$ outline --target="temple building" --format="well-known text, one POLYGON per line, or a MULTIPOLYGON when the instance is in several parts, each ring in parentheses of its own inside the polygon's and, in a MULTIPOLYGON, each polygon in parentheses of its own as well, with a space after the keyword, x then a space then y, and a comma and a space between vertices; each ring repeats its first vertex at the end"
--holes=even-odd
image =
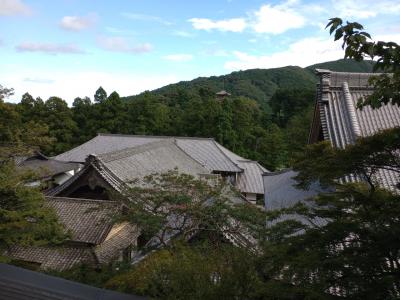
MULTIPOLYGON (((251 176, 260 176, 265 170, 255 162, 246 160, 230 152, 210 139, 164 138, 106 135, 99 135, 107 139, 88 143, 83 147, 78 147, 58 157, 57 160, 63 159, 63 155, 82 165, 80 171, 58 186, 45 192, 47 205, 54 210, 67 231, 71 232, 71 238, 59 246, 32 246, 28 247, 14 246, 9 248, 7 254, 12 259, 44 269, 64 270, 83 263, 95 266, 120 260, 138 262, 149 254, 151 249, 156 249, 165 243, 156 236, 144 238, 141 229, 130 223, 113 223, 113 215, 124 212, 124 205, 119 196, 129 196, 129 189, 136 187, 148 187, 146 177, 157 173, 161 174, 172 171, 193 176, 195 178, 211 182, 224 179, 237 184, 243 188, 253 188, 262 193, 259 180, 256 184, 251 180, 251 176), (246 176, 238 176, 237 172, 243 172, 247 170, 246 176), (99 153, 86 155, 82 150, 99 153), (215 155, 210 154, 207 150, 216 151, 215 155), (235 163, 234 159, 238 160, 239 164, 235 163), (112 144, 109 139, 114 139, 112 144)), ((236 232, 222 229, 218 235, 223 241, 239 246, 257 245, 255 239, 243 229, 236 232)), ((181 222, 188 217, 170 215, 167 228, 186 226, 181 222)), ((228 189, 224 193, 232 203, 245 203, 247 199, 228 189)), ((171 241, 179 234, 179 230, 172 230, 166 240, 171 241)), ((189 239, 196 238, 198 232, 194 230, 189 239)), ((231 223, 237 228, 238 224, 232 218, 231 223)), ((208 199, 206 203, 211 203, 213 199, 208 199)))
MULTIPOLYGON (((152 147, 169 144, 168 152, 159 153, 161 156, 153 158, 155 160, 148 160, 145 155, 141 156, 136 156, 137 161, 136 164, 140 168, 148 168, 153 173, 157 173, 164 172, 174 167, 173 162, 169 163, 170 158, 176 156, 190 158, 193 164, 197 164, 197 168, 203 168, 202 173, 206 174, 219 175, 238 189, 246 199, 252 203, 262 202, 264 191, 262 180, 262 176, 267 170, 257 162, 242 157, 232 152, 221 145, 211 138, 176 137, 154 136, 127 135, 109 134, 98 134, 96 137, 81 145, 57 156, 54 158, 60 161, 84 164, 88 156, 107 157, 107 153, 119 151, 123 152, 124 149, 132 149, 126 151, 138 151, 152 147), (146 148, 145 145, 151 145, 146 148)), ((132 178, 138 175, 134 169, 128 172, 132 178)), ((181 172, 191 174, 193 170, 189 169, 185 169, 181 172)), ((125 165, 121 165, 117 172, 122 171, 125 165)))

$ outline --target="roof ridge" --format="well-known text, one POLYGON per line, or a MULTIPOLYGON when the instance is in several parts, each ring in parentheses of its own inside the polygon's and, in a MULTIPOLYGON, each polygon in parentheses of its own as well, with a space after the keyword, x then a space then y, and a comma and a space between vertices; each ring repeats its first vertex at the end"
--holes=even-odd
POLYGON ((66 197, 52 196, 45 196, 46 201, 47 200, 54 201, 59 201, 78 202, 89 202, 99 204, 111 204, 115 205, 119 203, 115 202, 117 201, 98 199, 99 200, 95 199, 79 198, 66 197))
POLYGON ((97 133, 97 136, 103 136, 130 137, 134 138, 136 137, 149 138, 172 139, 170 138, 181 139, 201 140, 216 140, 212 137, 198 137, 178 136, 167 136, 147 135, 138 135, 122 134, 102 133, 97 133))
POLYGON ((318 75, 330 73, 328 74, 344 74, 361 75, 365 75, 366 77, 374 75, 376 75, 385 74, 383 73, 365 72, 357 72, 333 71, 328 69, 324 69, 316 68, 315 71, 316 74, 318 75))
POLYGON ((87 144, 96 138, 98 137, 96 136, 92 138, 84 143, 73 148, 65 152, 64 152, 50 158, 57 160, 56 157, 67 154, 73 151, 78 148, 82 147, 83 145, 87 144))

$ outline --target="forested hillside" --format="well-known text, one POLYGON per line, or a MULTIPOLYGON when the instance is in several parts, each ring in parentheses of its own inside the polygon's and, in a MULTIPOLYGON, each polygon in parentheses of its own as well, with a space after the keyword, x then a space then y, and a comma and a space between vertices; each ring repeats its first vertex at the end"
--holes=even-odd
POLYGON ((293 158, 305 145, 311 120, 316 78, 314 67, 345 71, 371 71, 371 63, 339 60, 305 68, 295 67, 287 67, 263 70, 259 69, 235 72, 225 76, 202 78, 170 85, 151 92, 145 92, 140 95, 122 98, 115 91, 109 94, 104 89, 98 88, 93 99, 76 97, 71 108, 62 98, 52 97, 45 101, 26 93, 18 104, 1 103, 3 115, 0 122, 0 140, 7 143, 25 142, 39 147, 46 154, 53 155, 63 152, 92 138, 99 132, 130 134, 213 137, 219 142, 240 155, 259 161, 266 167, 272 170, 288 166, 293 158), (215 92, 225 89, 233 95, 222 100, 216 99, 215 92))
MULTIPOLYGON (((291 66, 269 69, 254 69, 234 72, 227 75, 207 77, 200 77, 191 81, 184 81, 174 84, 168 85, 151 92, 168 97, 174 96, 182 89, 189 93, 197 93, 203 88, 216 92, 224 89, 228 91, 234 96, 241 96, 248 97, 255 100, 266 108, 269 101, 277 89, 315 89, 315 84, 317 80, 315 73, 315 69, 319 68, 324 69, 329 69, 333 71, 348 72, 372 72, 373 63, 370 61, 357 62, 353 60, 341 59, 340 60, 322 63, 303 68, 295 66, 291 66)), ((122 99, 133 100, 138 96, 129 96, 122 99)))

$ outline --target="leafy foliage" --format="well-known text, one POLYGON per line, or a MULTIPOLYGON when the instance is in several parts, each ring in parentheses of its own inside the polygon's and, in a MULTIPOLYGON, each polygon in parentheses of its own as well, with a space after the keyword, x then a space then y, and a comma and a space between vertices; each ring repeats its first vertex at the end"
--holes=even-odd
POLYGON ((365 32, 363 26, 356 22, 346 22, 345 25, 340 18, 332 18, 326 27, 330 27, 329 32, 333 34, 335 41, 342 39, 343 41, 342 47, 345 51, 345 58, 349 58, 361 61, 367 58, 372 60, 376 60, 374 67, 374 71, 379 71, 384 73, 372 77, 370 80, 371 85, 374 86, 374 93, 365 99, 361 99, 359 103, 360 107, 367 105, 377 108, 384 104, 390 103, 400 105, 400 45, 394 42, 372 41, 369 33, 365 32))
POLYGON ((257 292, 258 288, 262 283, 256 276, 257 272, 249 266, 254 267, 253 258, 241 249, 225 245, 216 249, 211 245, 204 243, 195 247, 179 244, 175 245, 173 251, 162 250, 153 254, 136 267, 113 278, 106 283, 106 287, 137 294, 144 295, 160 299, 231 299, 235 298, 242 299, 251 299, 257 292))
POLYGON ((192 175, 180 174, 176 171, 171 171, 163 174, 155 174, 144 178, 142 182, 138 182, 138 186, 125 191, 122 199, 117 195, 126 206, 120 218, 124 221, 128 221, 135 224, 141 228, 143 236, 152 238, 154 242, 149 247, 167 246, 172 236, 177 236, 181 239, 186 240, 204 230, 210 237, 222 234, 226 231, 232 234, 240 232, 240 227, 231 222, 230 215, 232 204, 228 199, 232 197, 239 197, 239 194, 221 180, 216 178, 212 179, 195 179, 192 175))
POLYGON ((65 238, 64 229, 58 222, 55 213, 44 205, 43 195, 38 189, 26 186, 26 183, 34 179, 33 174, 21 173, 15 169, 12 162, 1 162, 0 168, 0 250, 4 250, 8 246, 19 244, 25 245, 36 244, 59 243, 65 238))

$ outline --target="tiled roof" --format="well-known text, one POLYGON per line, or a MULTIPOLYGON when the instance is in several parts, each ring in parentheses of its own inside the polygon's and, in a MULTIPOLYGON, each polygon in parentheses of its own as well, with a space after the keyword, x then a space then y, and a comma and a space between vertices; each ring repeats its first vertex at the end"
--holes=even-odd
POLYGON ((211 171, 234 172, 242 172, 242 169, 239 168, 236 163, 229 158, 218 146, 219 144, 212 139, 181 138, 176 138, 177 144, 180 147, 190 156, 197 160, 211 171))
POLYGON ((102 163, 114 174, 122 181, 129 184, 135 180, 144 178, 146 176, 156 173, 164 173, 176 169, 181 173, 197 176, 200 174, 209 174, 208 170, 178 147, 177 142, 173 139, 163 139, 163 140, 150 143, 135 147, 104 154, 97 156, 97 159, 102 163))
POLYGON ((106 237, 112 226, 112 213, 116 212, 117 208, 116 202, 100 200, 80 199, 57 197, 46 197, 46 203, 54 209, 60 221, 64 226, 72 235, 71 241, 93 244, 100 244, 106 237))
POLYGON ((69 171, 74 170, 79 168, 79 164, 70 162, 56 160, 56 159, 49 158, 40 153, 36 153, 35 155, 29 157, 17 158, 16 161, 17 167, 23 170, 30 170, 38 173, 40 177, 45 177, 52 176, 69 171))
POLYGON ((264 172, 270 172, 257 162, 246 159, 238 155, 226 148, 219 144, 218 146, 224 154, 237 164, 244 171, 238 174, 237 186, 241 192, 246 193, 264 194, 264 190, 262 177, 264 172))
MULTIPOLYGON (((265 173, 263 177, 265 193, 264 192, 265 210, 269 211, 272 210, 277 210, 285 208, 289 208, 299 203, 316 196, 317 195, 324 192, 329 192, 329 190, 322 188, 319 184, 315 182, 310 185, 308 189, 301 189, 296 187, 297 183, 295 179, 298 173, 289 169, 280 171, 265 173)), ((280 221, 288 219, 294 219, 309 225, 309 222, 303 216, 297 215, 285 215, 280 218, 280 221)), ((317 218, 312 221, 318 224, 323 224, 325 220, 317 218)))
POLYGON ((265 210, 272 210, 291 207, 299 202, 312 197, 324 191, 318 184, 314 183, 310 186, 308 190, 304 190, 296 187, 297 182, 294 178, 297 176, 298 172, 288 169, 282 171, 265 173, 263 177, 265 193, 265 210))
POLYGON ((61 270, 68 269, 77 264, 84 263, 88 264, 107 263, 120 256, 121 251, 125 249, 130 245, 135 244, 139 233, 137 227, 129 223, 113 224, 112 215, 118 208, 116 202, 111 201, 53 197, 46 197, 46 204, 54 209, 60 221, 64 226, 66 230, 70 232, 72 236, 65 244, 53 247, 49 246, 12 246, 8 251, 8 255, 14 259, 38 263, 41 269, 52 269, 61 270))
POLYGON ((99 155, 89 155, 85 164, 81 171, 58 187, 46 192, 47 196, 53 196, 58 195, 92 168, 114 189, 119 192, 134 185, 141 185, 143 177, 157 173, 164 173, 176 169, 181 173, 189 174, 196 177, 202 174, 209 174, 210 172, 197 161, 184 152, 181 148, 177 146, 176 140, 170 138, 145 144, 131 148, 127 148, 99 155))
MULTIPOLYGON (((345 148, 346 145, 354 143, 358 137, 365 137, 374 134, 381 130, 400 126, 400 106, 389 104, 377 109, 373 109, 367 106, 360 110, 356 106, 359 99, 372 94, 373 88, 368 83, 368 79, 372 76, 378 74, 356 73, 332 72, 328 70, 317 70, 317 73, 320 77, 320 83, 317 90, 317 98, 313 123, 309 138, 310 143, 317 142, 319 138, 319 132, 321 128, 324 140, 330 140, 334 147, 345 148)), ((385 187, 392 189, 398 178, 393 172, 387 171, 380 171, 377 176, 377 180, 385 187)))
POLYGON ((256 161, 242 160, 238 161, 238 165, 245 171, 239 175, 238 178, 237 186, 239 190, 247 193, 264 194, 264 187, 262 175, 266 170, 258 163, 256 161))
POLYGON ((54 269, 62 271, 84 262, 90 264, 95 264, 95 258, 89 247, 74 247, 70 246, 56 247, 41 247, 29 246, 25 247, 21 246, 11 246, 8 253, 13 259, 38 263, 41 269, 54 269))
POLYGON ((87 156, 91 154, 99 155, 120 150, 127 148, 132 148, 154 142, 172 138, 176 140, 177 145, 183 149, 187 154, 212 171, 241 172, 240 168, 218 149, 217 144, 213 139, 205 138, 177 137, 153 136, 124 135, 112 134, 99 134, 94 138, 79 146, 57 156, 56 159, 63 161, 84 162, 87 156))
MULTIPOLYGON (((76 161, 84 161, 88 155, 93 154, 103 165, 99 164, 98 168, 108 169, 124 182, 153 173, 160 173, 174 168, 183 162, 183 156, 179 153, 179 149, 209 171, 202 171, 192 167, 180 170, 193 175, 193 171, 198 173, 219 172, 237 173, 239 190, 244 193, 263 193, 262 180, 262 173, 268 171, 257 163, 246 159, 236 154, 219 144, 214 139, 204 138, 143 136, 104 134, 100 134, 92 140, 58 156, 56 159, 76 161)), ((116 187, 121 183, 115 182, 113 186, 116 187)))

